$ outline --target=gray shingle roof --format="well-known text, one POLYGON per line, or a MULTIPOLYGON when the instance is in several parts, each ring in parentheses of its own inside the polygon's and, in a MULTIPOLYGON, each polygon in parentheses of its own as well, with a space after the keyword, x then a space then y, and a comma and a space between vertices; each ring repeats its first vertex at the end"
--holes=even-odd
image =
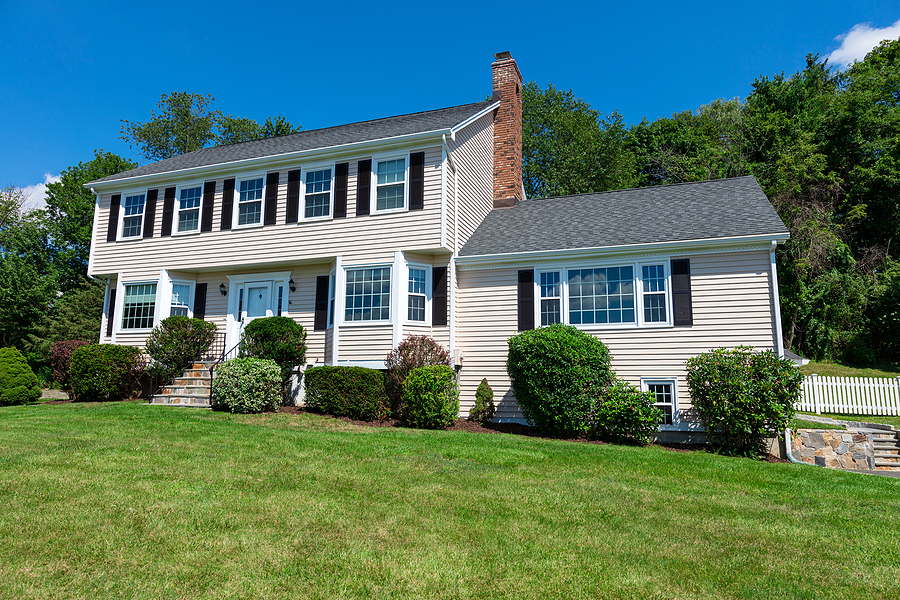
POLYGON ((342 145, 447 129, 459 124, 489 106, 493 101, 484 101, 476 103, 325 128, 298 132, 294 134, 261 140, 205 148, 103 178, 91 183, 111 181, 140 176, 158 174, 238 161, 342 145))
POLYGON ((460 251, 460 256, 473 256, 615 246, 634 244, 754 235, 785 234, 787 230, 753 176, 736 178, 523 201, 510 208, 492 210, 460 251))

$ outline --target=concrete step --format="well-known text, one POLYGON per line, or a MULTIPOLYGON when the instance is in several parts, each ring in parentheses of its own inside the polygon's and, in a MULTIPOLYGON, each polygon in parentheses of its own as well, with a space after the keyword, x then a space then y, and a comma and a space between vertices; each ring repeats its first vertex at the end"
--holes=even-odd
POLYGON ((150 404, 157 405, 178 406, 187 407, 211 408, 211 402, 210 397, 192 396, 165 395, 167 396, 152 396, 150 404))

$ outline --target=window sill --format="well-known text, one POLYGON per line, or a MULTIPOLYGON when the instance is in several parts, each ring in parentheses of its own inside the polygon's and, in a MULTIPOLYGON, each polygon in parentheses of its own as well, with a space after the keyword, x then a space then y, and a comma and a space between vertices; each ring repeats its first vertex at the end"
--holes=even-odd
POLYGON ((307 218, 305 217, 300 219, 297 224, 300 225, 307 222, 328 221, 332 220, 333 218, 330 214, 325 216, 317 217, 311 217, 307 218))
POLYGON ((408 208, 405 205, 404 207, 398 208, 379 210, 372 210, 372 215, 374 216, 387 214, 391 214, 404 213, 409 212, 408 208))
POLYGON ((340 328, 349 327, 366 327, 389 326, 393 325, 392 321, 388 320, 378 320, 376 321, 371 320, 367 321, 345 321, 339 324, 340 328))
POLYGON ((263 227, 263 223, 252 223, 254 224, 234 225, 231 230, 239 230, 259 228, 263 227))
POLYGON ((139 241, 143 239, 144 239, 142 235, 141 236, 137 236, 125 238, 121 238, 116 240, 116 243, 123 242, 132 242, 139 241))
POLYGON ((200 234, 200 230, 198 228, 197 230, 185 231, 178 232, 178 231, 172 233, 172 237, 174 237, 196 235, 200 234))

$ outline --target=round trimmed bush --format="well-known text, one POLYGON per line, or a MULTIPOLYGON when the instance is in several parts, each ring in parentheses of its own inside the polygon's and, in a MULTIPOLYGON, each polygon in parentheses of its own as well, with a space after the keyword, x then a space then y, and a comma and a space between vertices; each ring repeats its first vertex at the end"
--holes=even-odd
POLYGON ((214 323, 199 319, 190 318, 186 316, 176 315, 162 320, 148 336, 145 345, 145 352, 153 360, 151 368, 154 374, 167 381, 177 376, 191 363, 206 353, 215 338, 217 328, 214 323))
POLYGON ((0 405, 28 404, 37 400, 41 397, 41 391, 38 383, 38 379, 28 364, 26 358, 16 348, 1 348, 0 353, 0 405))
POLYGON ((555 436, 578 436, 587 434, 595 403, 605 387, 615 380, 610 364, 610 355, 606 346, 597 338, 568 325, 557 324, 523 332, 508 339, 507 371, 511 379, 514 393, 526 419, 544 433, 555 436))
POLYGON ((273 360, 245 357, 227 361, 215 369, 212 385, 212 394, 216 405, 221 405, 233 413, 257 413, 277 410, 282 403, 282 388, 281 369, 273 360))
POLYGON ((70 377, 73 399, 79 401, 113 401, 135 396, 141 391, 140 379, 144 372, 144 359, 140 349, 130 346, 107 344, 89 344, 77 348, 72 355, 70 367, 70 377))
POLYGON ((372 421, 386 418, 390 413, 384 383, 384 374, 379 370, 360 367, 332 366, 321 366, 307 369, 303 376, 306 393, 306 406, 311 409, 335 416, 344 416, 357 420, 372 421))
POLYGON ((402 409, 403 382, 414 369, 426 366, 433 366, 440 365, 451 366, 451 354, 432 338, 424 335, 410 335, 407 339, 401 342, 397 348, 393 349, 385 359, 386 372, 386 390, 391 403, 391 409, 394 414, 399 414, 402 409))
POLYGON ((413 370, 403 382, 402 400, 403 404, 400 416, 401 422, 411 427, 429 429, 445 429, 456 420, 459 409, 459 393, 454 370, 446 365, 420 367, 413 370))
POLYGON ((654 405, 656 400, 652 391, 643 392, 625 381, 618 380, 613 384, 605 389, 597 401, 591 425, 591 436, 601 439, 620 442, 625 441, 645 445, 649 443, 653 433, 657 431, 663 415, 662 411, 654 405))
POLYGON ((752 347, 740 346, 730 350, 721 348, 701 354, 687 361, 687 380, 693 405, 706 429, 710 442, 723 448, 726 453, 757 456, 763 452, 765 438, 773 435, 781 435, 794 416, 794 405, 799 400, 803 376, 791 361, 778 357, 770 350, 754 354, 752 347))
POLYGON ((307 333, 302 326, 289 317, 275 316, 255 319, 244 328, 241 346, 241 356, 272 360, 280 367, 283 380, 287 380, 293 368, 304 363, 305 359, 307 333))

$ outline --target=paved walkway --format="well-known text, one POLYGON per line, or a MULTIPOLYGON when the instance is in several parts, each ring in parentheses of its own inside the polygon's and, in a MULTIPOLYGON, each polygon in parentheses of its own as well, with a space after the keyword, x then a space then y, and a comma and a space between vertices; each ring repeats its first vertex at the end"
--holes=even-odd
POLYGON ((62 390, 54 389, 42 389, 42 398, 48 398, 58 400, 68 400, 68 394, 62 390))

